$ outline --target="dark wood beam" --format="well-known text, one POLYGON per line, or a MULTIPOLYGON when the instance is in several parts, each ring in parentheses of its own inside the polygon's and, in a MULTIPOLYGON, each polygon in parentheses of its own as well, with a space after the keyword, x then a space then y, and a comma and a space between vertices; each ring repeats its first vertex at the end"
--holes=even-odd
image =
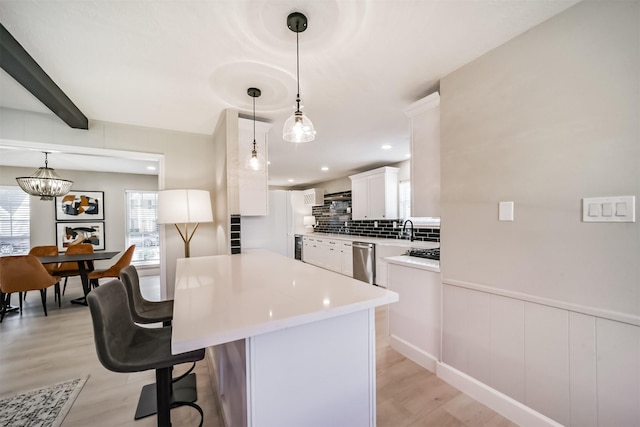
POLYGON ((88 130, 88 119, 67 96, 18 42, 6 29, 1 23, 0 26, 0 67, 4 70, 72 128, 88 130))

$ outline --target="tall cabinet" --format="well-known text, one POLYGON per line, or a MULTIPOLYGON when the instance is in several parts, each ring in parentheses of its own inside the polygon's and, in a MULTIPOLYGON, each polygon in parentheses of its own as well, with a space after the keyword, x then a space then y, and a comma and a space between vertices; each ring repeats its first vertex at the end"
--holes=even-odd
POLYGON ((271 126, 270 124, 256 121, 255 125, 256 139, 256 149, 265 161, 260 170, 253 170, 247 167, 246 162, 251 155, 253 147, 253 120, 238 118, 238 180, 239 214, 243 216, 261 216, 268 215, 269 211, 268 206, 268 172, 267 163, 268 157, 267 142, 267 134, 271 126))
POLYGON ((373 170, 349 176, 352 184, 352 220, 398 219, 398 175, 399 169, 394 167, 382 167, 373 170))
POLYGON ((440 106, 440 94, 436 92, 408 106, 404 112, 410 119, 411 151, 410 168, 411 178, 411 215, 418 217, 440 217, 440 106))

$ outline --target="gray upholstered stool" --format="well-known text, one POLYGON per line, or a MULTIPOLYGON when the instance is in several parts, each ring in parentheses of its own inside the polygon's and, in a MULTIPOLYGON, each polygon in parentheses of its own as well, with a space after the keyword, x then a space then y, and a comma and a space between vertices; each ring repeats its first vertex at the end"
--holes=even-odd
POLYGON ((156 371, 157 392, 155 394, 158 411, 157 426, 162 427, 170 427, 170 408, 184 404, 195 407, 203 418, 203 413, 199 406, 193 403, 181 402, 174 399, 171 377, 171 369, 174 365, 202 360, 205 353, 203 349, 188 352, 175 355, 171 355, 171 327, 157 328, 145 328, 135 324, 130 316, 126 292, 121 281, 114 279, 92 291, 87 297, 93 323, 94 337, 98 358, 104 367, 115 372, 136 372, 153 369, 156 371))
POLYGON ((170 325, 173 317, 173 300, 155 302, 144 299, 141 292, 139 282, 139 277, 135 266, 130 265, 120 270, 120 279, 126 288, 132 318, 135 323, 146 324, 162 322, 164 326, 170 325))
MULTIPOLYGON (((142 296, 137 269, 132 264, 123 268, 120 272, 120 279, 124 285, 127 294, 131 316, 134 322, 141 324, 149 324, 162 322, 164 326, 170 326, 173 316, 173 300, 156 302, 147 300, 142 296)), ((192 372, 195 367, 195 362, 188 371, 176 378, 172 379, 172 385, 175 399, 184 402, 193 402, 197 401, 196 376, 192 372)), ((141 396, 146 396, 140 399, 135 415, 135 420, 156 414, 156 400, 153 396, 157 384, 149 384, 144 387, 141 396)))

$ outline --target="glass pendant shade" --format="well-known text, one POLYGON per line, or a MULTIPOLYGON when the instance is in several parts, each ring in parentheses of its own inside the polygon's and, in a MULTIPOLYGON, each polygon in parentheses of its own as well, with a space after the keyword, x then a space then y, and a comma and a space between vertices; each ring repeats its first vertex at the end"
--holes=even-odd
POLYGON ((265 163, 264 158, 257 150, 254 146, 250 156, 246 160, 245 164, 245 168, 250 170, 257 171, 263 170, 265 163))
POLYGON ((316 132, 310 119, 303 114, 301 110, 300 87, 300 74, 299 33, 306 31, 308 22, 306 16, 298 12, 293 12, 287 18, 287 27, 292 31, 296 33, 296 68, 297 90, 295 111, 293 115, 287 119, 283 127, 283 139, 288 142, 301 143, 309 142, 314 140, 316 132))
POLYGON ((299 110, 297 110, 292 116, 288 118, 283 127, 283 139, 288 142, 301 143, 309 142, 314 140, 316 132, 310 119, 299 110))
POLYGON ((41 167, 29 177, 18 177, 16 180, 21 189, 30 195, 36 196, 40 196, 40 200, 53 200, 53 198, 67 194, 70 190, 74 182, 60 178, 53 168, 48 168, 47 153, 45 153, 45 167, 41 167))
POLYGON ((256 98, 261 96, 261 91, 257 88, 249 88, 246 93, 253 98, 253 143, 252 150, 250 154, 247 158, 245 162, 245 168, 254 171, 259 171, 263 169, 265 164, 264 157, 259 153, 257 149, 256 138, 256 131, 255 129, 256 123, 255 102, 256 98))

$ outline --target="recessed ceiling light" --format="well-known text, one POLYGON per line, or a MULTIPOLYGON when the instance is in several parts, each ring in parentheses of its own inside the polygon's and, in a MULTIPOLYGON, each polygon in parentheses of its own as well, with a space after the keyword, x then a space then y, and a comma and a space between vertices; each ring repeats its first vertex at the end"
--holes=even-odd
POLYGON ((294 179, 288 179, 288 182, 293 183, 294 181, 294 179))
POLYGON ((329 169, 328 167, 324 166, 320 168, 322 169, 320 170, 324 171, 328 171, 329 169))
POLYGON ((269 161, 267 161, 267 164, 269 165, 272 163, 269 161))
POLYGON ((406 158, 410 158, 411 156, 411 154, 409 153, 405 155, 406 158))
POLYGON ((146 169, 149 170, 156 170, 156 167, 152 166, 147 166, 146 169))
POLYGON ((392 146, 387 144, 383 145, 380 147, 385 150, 388 150, 392 148, 392 146))

